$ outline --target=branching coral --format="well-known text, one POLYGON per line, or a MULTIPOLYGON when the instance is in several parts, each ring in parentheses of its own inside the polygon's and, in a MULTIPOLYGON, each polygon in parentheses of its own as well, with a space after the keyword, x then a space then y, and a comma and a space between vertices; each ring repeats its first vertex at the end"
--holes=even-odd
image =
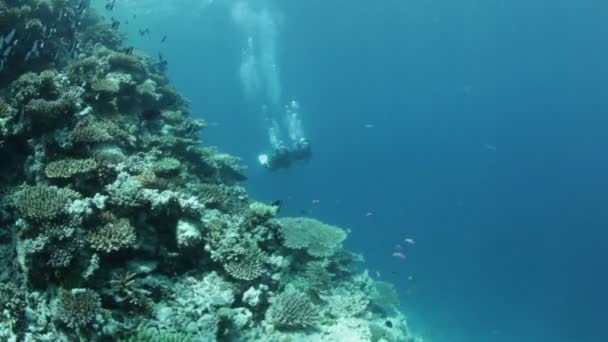
POLYGON ((157 332, 153 333, 147 332, 142 332, 123 340, 119 340, 119 342, 193 342, 198 341, 189 335, 181 333, 161 333, 157 332))
POLYGON ((89 235, 88 240, 92 249, 103 252, 108 253, 121 250, 132 246, 136 239, 135 230, 128 220, 123 218, 108 223, 100 227, 94 232, 89 235))
POLYGON ((312 303, 309 297, 302 293, 294 289, 288 289, 274 297, 267 313, 267 319, 273 324, 279 328, 290 329, 299 329, 313 326, 318 323, 319 315, 318 308, 312 303))
POLYGON ((225 270, 233 277, 237 279, 250 281, 257 278, 262 274, 265 255, 261 250, 255 248, 230 260, 224 264, 225 270))
POLYGON ((73 329, 78 329, 86 327, 92 323, 101 309, 101 301, 99 295, 93 291, 88 289, 73 289, 70 291, 64 291, 60 294, 56 310, 56 317, 63 322, 69 327, 73 329))
POLYGON ((11 319, 16 320, 20 319, 27 305, 24 289, 11 282, 5 283, 0 283, 0 314, 5 312, 9 315, 11 319))
POLYGON ((62 95, 61 97, 55 100, 40 99, 40 98, 33 99, 28 102, 25 107, 25 113, 36 125, 45 125, 54 124, 62 120, 68 120, 80 107, 79 99, 80 91, 76 90, 70 90, 62 95))
POLYGON ((69 136, 70 141, 74 143, 93 143, 108 142, 113 140, 113 138, 103 125, 96 122, 80 122, 74 129, 70 131, 69 136))
POLYGON ((117 125, 117 124, 111 121, 82 121, 70 131, 69 138, 72 143, 80 143, 82 144, 108 142, 113 141, 125 143, 131 140, 131 136, 117 125))
POLYGON ((65 159, 51 162, 46 166, 45 171, 47 177, 52 178, 70 178, 74 176, 74 175, 86 173, 95 170, 98 166, 96 161, 90 157, 86 159, 65 159))
POLYGON ((63 189, 53 186, 37 185, 35 186, 27 186, 23 189, 15 194, 14 199, 15 206, 24 217, 30 220, 37 221, 47 221, 55 219, 62 215, 67 205, 71 199, 78 197, 77 193, 68 189, 63 189))

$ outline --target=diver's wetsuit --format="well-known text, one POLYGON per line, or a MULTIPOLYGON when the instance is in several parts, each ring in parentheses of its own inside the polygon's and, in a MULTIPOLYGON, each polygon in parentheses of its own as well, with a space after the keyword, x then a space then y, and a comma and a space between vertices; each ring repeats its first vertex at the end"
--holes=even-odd
POLYGON ((289 168, 293 162, 300 160, 308 161, 312 158, 312 154, 311 145, 309 141, 305 139, 301 139, 291 149, 283 145, 274 150, 268 161, 267 168, 272 171, 289 168))

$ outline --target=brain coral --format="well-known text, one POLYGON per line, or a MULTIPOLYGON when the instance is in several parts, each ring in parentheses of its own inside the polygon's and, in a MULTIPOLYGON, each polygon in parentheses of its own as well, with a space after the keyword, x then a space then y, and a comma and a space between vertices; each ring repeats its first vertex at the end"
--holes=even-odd
POLYGON ((310 218, 283 218, 278 221, 282 224, 282 229, 284 236, 284 245, 289 248, 294 249, 306 249, 309 255, 316 257, 327 257, 333 255, 341 246, 347 235, 345 231, 338 227, 325 224, 317 220, 310 218))

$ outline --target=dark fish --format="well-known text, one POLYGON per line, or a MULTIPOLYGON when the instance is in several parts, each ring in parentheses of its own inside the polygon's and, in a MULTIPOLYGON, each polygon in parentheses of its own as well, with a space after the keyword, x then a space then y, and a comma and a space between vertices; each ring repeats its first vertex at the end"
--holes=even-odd
POLYGON ((272 206, 276 208, 277 208, 277 213, 279 213, 281 209, 282 200, 281 202, 281 200, 277 200, 273 202, 272 201, 271 206, 272 206))
POLYGON ((2 56, 2 57, 6 59, 8 57, 12 50, 13 46, 9 46, 3 51, 2 56))
POLYGON ((117 30, 118 29, 120 25, 120 21, 114 19, 114 18, 110 19, 112 20, 111 28, 115 30, 117 30))
POLYGON ((150 33, 150 32, 149 28, 144 28, 146 29, 139 29, 139 32, 140 36, 143 36, 150 33))
POLYGON ((113 10, 113 9, 115 5, 116 0, 111 0, 113 1, 108 1, 105 6, 106 10, 110 10, 109 11, 113 10))
POLYGON ((5 36, 4 40, 5 44, 10 44, 10 43, 15 36, 16 32, 16 29, 14 28, 5 36))
POLYGON ((393 323, 389 320, 387 320, 386 322, 385 320, 385 324, 388 328, 392 328, 393 327, 393 323))
POLYGON ((159 118, 161 115, 162 114, 160 110, 158 109, 150 108, 152 109, 146 109, 141 112, 141 117, 145 120, 153 120, 159 118))
POLYGON ((129 47, 125 49, 124 52, 124 53, 129 55, 133 54, 134 48, 135 47, 129 47))
POLYGON ((161 40, 161 43, 164 43, 166 41, 167 37, 167 35, 164 35, 161 40))
POLYGON ((168 62, 159 51, 158 55, 159 63, 158 61, 158 66, 163 69, 167 68, 168 62))
POLYGON ((302 215, 310 216, 312 213, 312 211, 308 209, 301 209, 300 212, 302 215))
POLYGON ((82 16, 86 11, 87 10, 89 5, 89 1, 87 0, 81 0, 78 5, 78 15, 82 16))

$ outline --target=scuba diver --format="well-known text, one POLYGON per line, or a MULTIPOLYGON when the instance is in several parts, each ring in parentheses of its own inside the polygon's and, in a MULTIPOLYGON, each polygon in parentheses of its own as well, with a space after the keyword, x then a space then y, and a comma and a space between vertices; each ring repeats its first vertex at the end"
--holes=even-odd
POLYGON ((300 160, 305 161, 309 161, 312 157, 312 151, 310 142, 306 138, 301 138, 290 148, 283 144, 279 144, 270 155, 264 154, 259 155, 258 159, 261 165, 272 171, 276 171, 282 169, 288 169, 291 165, 293 163, 300 160))

